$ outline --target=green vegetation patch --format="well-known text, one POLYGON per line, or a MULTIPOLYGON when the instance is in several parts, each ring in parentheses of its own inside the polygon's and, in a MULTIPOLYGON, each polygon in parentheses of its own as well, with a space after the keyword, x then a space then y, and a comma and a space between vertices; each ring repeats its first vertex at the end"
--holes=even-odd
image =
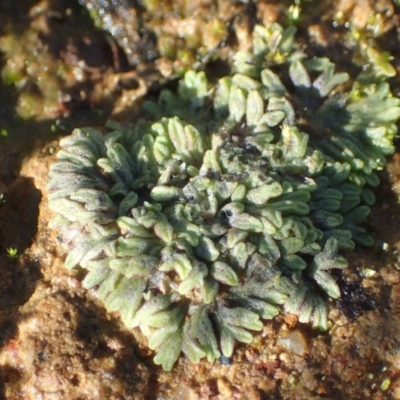
POLYGON ((158 102, 146 102, 143 107, 155 117, 138 122, 134 129, 110 122, 106 136, 92 128, 76 129, 72 135, 61 140, 57 160, 51 168, 48 187, 50 207, 57 215, 50 224, 62 233, 63 240, 70 248, 65 264, 67 268, 82 267, 88 271, 83 283, 84 287, 95 289, 109 311, 119 311, 127 328, 139 328, 148 339, 148 346, 156 352, 155 363, 170 371, 182 351, 194 364, 204 358, 213 361, 223 355, 230 358, 236 342, 251 343, 254 332, 262 330, 264 320, 273 318, 281 311, 298 315, 299 321, 323 330, 327 329, 327 300, 340 297, 340 290, 332 275, 333 270, 346 268, 348 262, 340 253, 341 249, 353 249, 355 244, 372 245, 372 239, 362 226, 375 199, 370 187, 380 183, 375 172, 385 166, 385 156, 393 152, 393 141, 400 112, 400 100, 392 96, 386 81, 355 82, 350 86, 348 74, 335 72, 335 65, 326 58, 308 58, 294 44, 295 29, 274 25, 268 27, 257 26, 254 32, 253 53, 236 53, 232 74, 210 84, 204 72, 187 71, 176 92, 166 90, 161 93, 158 102))

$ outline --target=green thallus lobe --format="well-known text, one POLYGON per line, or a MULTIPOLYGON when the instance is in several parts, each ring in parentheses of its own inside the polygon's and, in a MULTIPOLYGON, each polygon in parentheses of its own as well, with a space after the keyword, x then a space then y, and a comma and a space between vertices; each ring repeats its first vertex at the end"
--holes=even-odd
POLYGON ((347 262, 339 253, 340 249, 352 249, 355 244, 372 245, 372 240, 360 224, 368 215, 375 198, 368 187, 379 184, 375 171, 383 167, 386 155, 392 152, 397 119, 400 115, 400 101, 392 96, 386 82, 355 83, 348 93, 336 89, 349 80, 346 73, 335 73, 333 63, 326 59, 309 59, 297 50, 293 41, 294 30, 273 26, 255 28, 253 54, 237 53, 233 73, 210 86, 204 73, 189 71, 181 81, 177 94, 167 91, 161 93, 158 103, 147 102, 143 106, 159 118, 155 123, 140 123, 133 129, 109 122, 110 133, 103 135, 93 128, 78 129, 61 141, 57 160, 51 168, 48 187, 50 206, 57 214, 51 225, 62 232, 64 242, 71 246, 65 264, 69 269, 79 265, 88 271, 82 285, 95 289, 109 311, 119 311, 127 328, 139 327, 147 337, 150 348, 156 350, 155 362, 170 371, 182 351, 194 363, 203 358, 212 361, 221 356, 231 356, 236 342, 251 343, 252 332, 262 330, 262 320, 275 317, 281 308, 320 329, 327 329, 327 299, 340 297, 339 288, 331 274, 332 270, 346 268, 347 262))

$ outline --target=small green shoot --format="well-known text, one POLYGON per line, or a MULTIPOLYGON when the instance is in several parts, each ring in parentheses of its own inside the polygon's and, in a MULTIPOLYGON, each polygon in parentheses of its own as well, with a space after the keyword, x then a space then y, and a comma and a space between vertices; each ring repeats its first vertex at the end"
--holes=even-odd
POLYGON ((16 260, 18 257, 19 256, 18 251, 16 248, 10 247, 6 249, 8 258, 11 260, 16 260))
POLYGON ((300 5, 296 4, 297 5, 291 5, 288 10, 287 13, 287 18, 290 23, 295 24, 300 21, 301 8, 300 5))

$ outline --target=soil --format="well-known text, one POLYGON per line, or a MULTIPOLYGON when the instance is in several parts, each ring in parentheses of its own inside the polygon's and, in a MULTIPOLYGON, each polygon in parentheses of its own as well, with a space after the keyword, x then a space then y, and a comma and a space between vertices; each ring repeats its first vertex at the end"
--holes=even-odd
MULTIPOLYGON (((0 267, 0 400, 105 400, 288 399, 400 399, 400 204, 400 145, 381 175, 382 184, 375 190, 377 200, 367 224, 375 240, 375 247, 367 249, 359 247, 345 255, 351 264, 338 279, 342 292, 341 299, 330 304, 329 319, 333 323, 328 332, 316 332, 287 314, 267 323, 251 345, 238 345, 232 359, 222 359, 214 363, 202 362, 195 366, 182 356, 172 372, 165 372, 151 361, 153 356, 140 332, 127 330, 116 315, 107 313, 95 294, 82 288, 83 271, 64 269, 63 252, 55 233, 47 227, 51 216, 47 203, 46 183, 49 167, 54 160, 59 138, 80 125, 103 125, 108 118, 126 122, 134 122, 143 96, 154 96, 161 87, 171 84, 183 66, 172 56, 155 47, 153 39, 167 33, 172 42, 178 37, 177 30, 193 22, 201 33, 201 26, 217 19, 230 27, 223 46, 207 37, 207 42, 193 41, 206 53, 213 49, 213 57, 228 60, 233 51, 247 46, 251 25, 258 21, 280 21, 285 18, 290 1, 233 2, 198 0, 192 22, 189 2, 162 2, 164 9, 157 9, 158 1, 144 1, 150 12, 141 7, 139 28, 148 30, 155 56, 141 57, 138 66, 113 37, 96 27, 87 10, 76 1, 58 0, 5 0, 0 3, 0 162, 0 267)), ((310 55, 329 56, 343 70, 354 70, 355 31, 393 55, 392 66, 400 72, 399 9, 392 1, 341 0, 336 2, 302 2, 303 10, 299 24, 299 38, 310 55)), ((187 60, 207 67, 209 60, 197 59, 195 45, 187 60)), ((395 95, 400 93, 399 80, 395 77, 390 82, 395 95)), ((142 37, 137 53, 147 49, 142 37)), ((176 47, 181 50, 189 39, 188 35, 176 47)))

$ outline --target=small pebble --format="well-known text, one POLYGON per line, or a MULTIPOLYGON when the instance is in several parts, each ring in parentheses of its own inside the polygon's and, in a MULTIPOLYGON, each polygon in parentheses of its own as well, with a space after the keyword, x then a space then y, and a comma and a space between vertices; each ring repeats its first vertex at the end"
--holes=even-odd
POLYGON ((217 384, 218 390, 222 398, 231 399, 233 394, 232 389, 232 388, 229 382, 228 382, 223 378, 221 378, 217 380, 217 384))
POLYGON ((306 341, 303 335, 300 331, 296 330, 291 332, 279 339, 277 340, 282 344, 286 347, 286 348, 299 355, 302 355, 308 351, 308 346, 306 341))

